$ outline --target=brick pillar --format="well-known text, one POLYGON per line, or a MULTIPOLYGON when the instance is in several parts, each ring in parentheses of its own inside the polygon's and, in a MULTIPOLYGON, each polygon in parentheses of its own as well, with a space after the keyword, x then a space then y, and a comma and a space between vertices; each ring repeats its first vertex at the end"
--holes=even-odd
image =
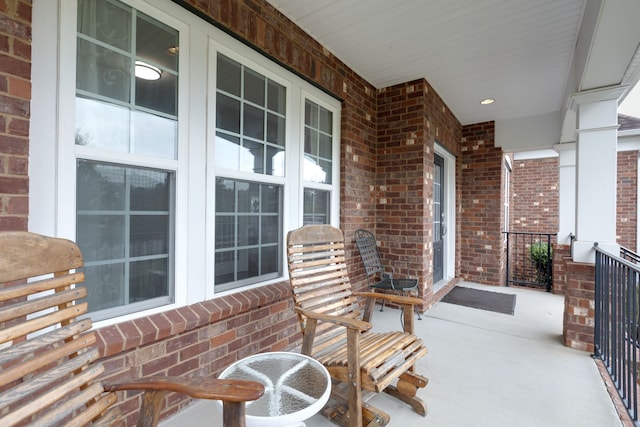
POLYGON ((565 303, 563 329, 564 342, 566 346, 576 349, 590 352, 594 352, 594 328, 595 306, 595 265, 575 262, 565 257, 566 286, 565 293, 565 303))

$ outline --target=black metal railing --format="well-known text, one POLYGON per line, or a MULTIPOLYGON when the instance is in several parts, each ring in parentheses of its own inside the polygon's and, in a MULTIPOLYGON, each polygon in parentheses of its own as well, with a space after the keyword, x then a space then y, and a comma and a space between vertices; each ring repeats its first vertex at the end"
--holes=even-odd
POLYGON ((507 264, 506 273, 506 286, 513 285, 544 288, 549 292, 553 284, 553 252, 552 245, 557 239, 556 234, 548 233, 514 232, 503 232, 506 236, 506 260, 507 264))
POLYGON ((623 402, 636 426, 638 426, 638 416, 637 365, 640 340, 638 335, 639 309, 639 300, 640 268, 633 260, 640 259, 637 254, 623 248, 620 257, 609 253, 598 247, 597 243, 593 246, 596 252, 595 275, 595 313, 594 356, 602 360, 623 402))

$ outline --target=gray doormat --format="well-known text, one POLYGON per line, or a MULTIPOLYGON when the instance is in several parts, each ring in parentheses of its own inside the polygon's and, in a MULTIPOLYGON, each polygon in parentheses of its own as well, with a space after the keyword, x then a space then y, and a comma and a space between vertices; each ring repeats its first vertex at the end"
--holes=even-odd
POLYGON ((516 294, 508 294, 481 290, 470 288, 456 286, 440 301, 444 302, 459 305, 506 314, 513 315, 515 310, 516 298, 516 294))

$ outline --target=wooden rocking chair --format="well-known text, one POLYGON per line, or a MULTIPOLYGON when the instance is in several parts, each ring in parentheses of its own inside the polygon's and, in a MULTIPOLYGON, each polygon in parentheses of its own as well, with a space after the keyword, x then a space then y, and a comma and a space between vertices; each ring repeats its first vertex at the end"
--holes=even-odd
POLYGON ((350 427, 373 426, 383 426, 389 424, 390 416, 381 410, 363 402, 363 391, 377 393, 383 391, 407 403, 418 413, 425 416, 427 411, 426 404, 416 396, 417 389, 427 385, 428 379, 414 372, 415 363, 428 352, 421 339, 413 334, 413 306, 422 302, 417 298, 372 292, 352 293, 345 260, 344 239, 341 230, 328 225, 310 225, 288 232, 287 250, 290 281, 303 335, 302 352, 319 360, 328 370, 334 380, 332 397, 322 414, 341 425, 350 427), (404 307, 404 332, 370 333, 370 321, 376 299, 383 299, 404 307), (364 313, 357 297, 367 297, 364 313))
POLYGON ((89 331, 92 322, 85 316, 88 303, 81 301, 87 294, 87 289, 78 285, 84 280, 82 256, 77 246, 71 241, 24 232, 0 232, 0 426, 55 426, 114 425, 119 415, 114 411, 106 411, 117 401, 116 390, 145 390, 137 426, 156 426, 166 393, 179 392, 195 398, 223 400, 223 426, 228 427, 245 427, 245 401, 257 400, 265 391, 260 383, 246 381, 160 376, 140 379, 121 384, 103 385, 99 378, 104 371, 102 364, 92 362, 98 358, 95 333, 89 331))

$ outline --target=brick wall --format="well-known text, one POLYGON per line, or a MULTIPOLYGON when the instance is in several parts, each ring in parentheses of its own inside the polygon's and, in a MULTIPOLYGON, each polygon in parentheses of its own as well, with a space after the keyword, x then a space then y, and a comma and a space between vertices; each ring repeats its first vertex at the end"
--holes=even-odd
POLYGON ((394 267, 399 276, 419 277, 422 298, 427 308, 433 301, 433 209, 433 190, 434 146, 436 141, 453 153, 460 154, 461 125, 426 80, 422 79, 379 90, 378 96, 377 161, 377 174, 372 196, 377 206, 376 213, 375 231, 383 259, 394 267))
POLYGON ((547 233, 554 233, 558 232, 559 170, 559 159, 555 158, 520 160, 514 161, 512 176, 511 231, 520 232, 547 233))
POLYGON ((621 245, 637 253, 637 219, 638 215, 637 208, 638 157, 639 151, 626 151, 624 152, 619 152, 617 159, 618 164, 617 173, 617 208, 616 231, 616 241, 621 245))
POLYGON ((28 148, 31 87, 30 79, 31 67, 31 0, 0 0, 0 230, 26 230, 28 213, 28 148))
POLYGON ((565 290, 563 330, 564 342, 566 346, 577 349, 590 352, 594 352, 595 280, 595 266, 591 264, 576 263, 565 257, 566 286, 565 290))
MULTIPOLYGON (((297 320, 292 314, 292 303, 288 284, 277 284, 212 300, 99 329, 98 334, 98 344, 107 374, 105 378, 115 381, 151 375, 186 376, 216 376, 226 367, 238 359, 260 352, 286 350, 297 346, 301 337, 297 320)), ((135 426, 142 394, 135 392, 121 392, 118 407, 127 425, 135 426)), ((189 401, 179 394, 169 394, 166 399, 163 416, 167 416, 181 410, 189 401)))
POLYGON ((469 281, 492 285, 504 285, 503 245, 504 239, 502 234, 504 219, 502 191, 502 177, 504 166, 504 156, 501 149, 494 147, 495 130, 493 121, 462 127, 462 154, 461 195, 458 215, 464 218, 460 228, 461 253, 460 258, 461 265, 460 272, 462 278, 469 281))

